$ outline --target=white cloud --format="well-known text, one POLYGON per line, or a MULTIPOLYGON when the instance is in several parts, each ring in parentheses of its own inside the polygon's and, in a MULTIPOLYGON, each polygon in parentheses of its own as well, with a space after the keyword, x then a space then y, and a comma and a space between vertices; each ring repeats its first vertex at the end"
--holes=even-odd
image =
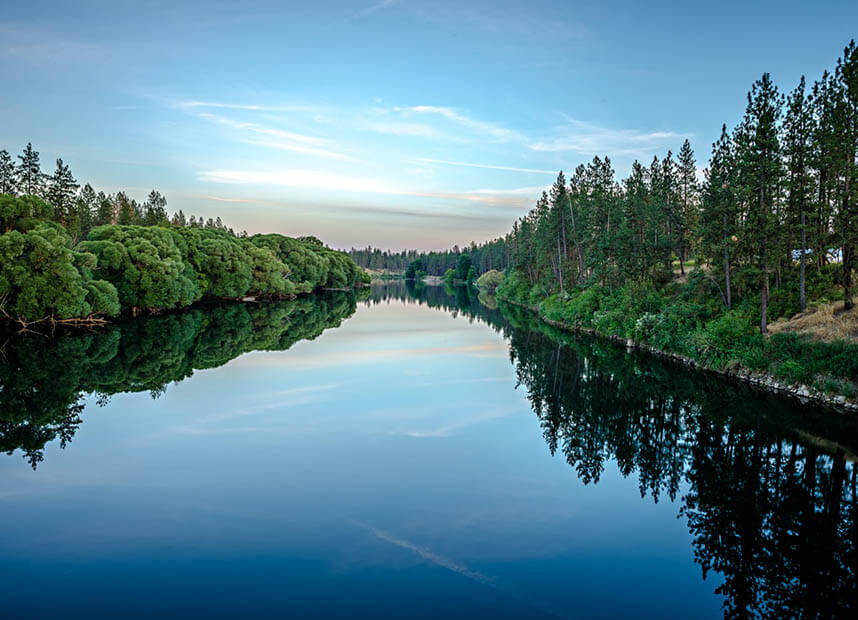
POLYGON ((392 110, 402 113, 430 114, 439 116, 482 135, 500 142, 520 141, 525 139, 521 133, 495 124, 475 119, 461 113, 450 107, 427 105, 420 105, 408 107, 396 107, 392 110))
POLYGON ((396 4, 398 4, 399 0, 381 0, 367 7, 359 12, 362 14, 366 14, 370 13, 390 7, 396 4))
POLYGON ((312 111, 314 107, 306 105, 298 105, 286 104, 280 105, 250 104, 208 101, 188 100, 175 102, 172 106, 178 109, 191 109, 204 108, 227 109, 251 111, 275 112, 292 111, 312 111))
POLYGON ((531 186, 529 187, 524 187, 508 189, 480 189, 474 190, 470 193, 483 195, 506 196, 533 196, 534 198, 540 195, 545 188, 544 186, 531 186))
POLYGON ((675 142, 689 136, 671 131, 645 131, 633 129, 615 129, 569 118, 567 124, 552 130, 550 137, 530 142, 527 147, 534 151, 551 152, 571 152, 584 155, 606 155, 610 157, 624 156, 639 157, 650 157, 660 150, 673 146, 675 142))
POLYGON ((337 191, 419 197, 472 202, 492 206, 520 207, 527 206, 537 198, 544 188, 539 186, 504 189, 479 189, 459 192, 449 191, 424 190, 400 186, 387 180, 361 176, 343 175, 319 170, 293 169, 280 171, 228 170, 214 170, 205 172, 200 176, 200 180, 214 183, 245 184, 322 189, 329 191, 337 191))
POLYGON ((375 132, 402 136, 406 136, 430 138, 440 138, 444 135, 433 127, 429 125, 419 123, 397 122, 382 122, 370 122, 365 125, 365 129, 375 132))
POLYGON ((331 150, 332 143, 326 139, 264 126, 254 123, 236 120, 207 112, 201 112, 196 115, 205 120, 258 136, 265 136, 273 139, 245 138, 244 142, 275 149, 303 153, 331 159, 335 159, 352 162, 353 158, 346 154, 331 150))
POLYGON ((256 171, 216 170, 203 173, 200 180, 222 183, 251 184, 315 188, 344 191, 380 193, 386 194, 395 193, 403 193, 403 191, 385 181, 366 177, 343 175, 317 170, 295 169, 275 172, 256 171))
POLYGON ((440 164, 454 166, 478 168, 529 173, 540 174, 548 174, 555 175, 558 171, 506 166, 452 161, 427 158, 418 158, 417 161, 428 163, 440 164))

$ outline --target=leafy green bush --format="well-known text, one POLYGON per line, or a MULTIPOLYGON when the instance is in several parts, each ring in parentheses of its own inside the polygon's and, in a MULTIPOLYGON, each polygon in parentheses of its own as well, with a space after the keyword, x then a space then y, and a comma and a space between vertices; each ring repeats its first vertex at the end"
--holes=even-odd
POLYGON ((26 232, 12 231, 0 236, 0 305, 5 313, 13 318, 30 321, 48 318, 67 319, 99 314, 111 316, 118 314, 119 308, 117 291, 110 283, 91 278, 97 260, 94 254, 74 251, 69 247, 70 237, 58 226, 47 225, 26 232))
POLYGON ((202 292, 193 278, 193 273, 184 261, 173 231, 158 227, 108 225, 95 228, 90 233, 87 240, 78 244, 78 250, 95 254, 98 260, 94 275, 111 283, 116 287, 121 305, 126 308, 161 309, 184 307, 200 299, 202 292))
POLYGON ((814 376, 796 360, 786 360, 781 362, 773 363, 770 369, 773 373, 775 377, 788 383, 810 383, 814 376))
POLYGON ((476 285, 480 288, 492 293, 496 291, 498 287, 504 280, 504 273, 491 269, 480 276, 476 281, 476 285))

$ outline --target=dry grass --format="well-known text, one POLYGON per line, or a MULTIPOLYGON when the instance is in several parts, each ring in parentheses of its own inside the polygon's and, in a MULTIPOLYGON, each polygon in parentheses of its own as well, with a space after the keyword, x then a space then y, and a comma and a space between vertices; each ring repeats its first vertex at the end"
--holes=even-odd
POLYGON ((858 342, 858 307, 847 312, 843 310, 843 302, 839 301, 821 305, 816 308, 794 316, 790 319, 780 319, 769 326, 769 332, 774 333, 783 333, 787 332, 804 333, 811 335, 814 339, 827 342, 838 340, 845 340, 858 342))

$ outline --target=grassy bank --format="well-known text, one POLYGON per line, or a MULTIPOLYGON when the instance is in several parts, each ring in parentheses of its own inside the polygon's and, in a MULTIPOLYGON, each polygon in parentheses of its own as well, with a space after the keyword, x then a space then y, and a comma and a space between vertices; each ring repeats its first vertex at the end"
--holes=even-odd
MULTIPOLYGON (((752 300, 731 310, 709 303, 701 294, 707 287, 704 273, 691 273, 687 282, 674 282, 658 291, 650 285, 632 285, 612 290, 597 286, 548 295, 527 285, 513 274, 497 289, 500 298, 531 309, 543 320, 557 326, 591 332, 675 357, 681 361, 802 397, 822 401, 840 408, 858 407, 858 343, 851 339, 835 338, 826 341, 811 332, 789 329, 792 321, 782 320, 779 329, 770 335, 761 335, 757 327, 752 300)), ((779 302, 789 307, 789 291, 782 291, 780 297, 773 295, 774 307, 779 302)), ((830 306, 823 294, 819 312, 822 318, 830 306)), ((796 327, 808 319, 807 315, 794 319, 796 327)))

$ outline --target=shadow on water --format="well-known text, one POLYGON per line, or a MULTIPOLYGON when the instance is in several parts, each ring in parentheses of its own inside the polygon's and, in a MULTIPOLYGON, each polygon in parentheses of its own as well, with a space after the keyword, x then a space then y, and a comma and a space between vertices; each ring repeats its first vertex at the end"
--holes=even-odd
MULTIPOLYGON (((367 306, 395 302, 424 305, 488 325, 505 337, 519 386, 525 390, 551 454, 561 454, 584 483, 597 485, 608 461, 614 461, 624 475, 636 477, 644 501, 674 501, 691 534, 694 556, 704 575, 717 572, 716 592, 722 596, 725 618, 854 618, 858 564, 858 479, 856 418, 836 415, 714 378, 642 353, 630 353, 600 339, 568 334, 535 321, 530 313, 500 304, 470 289, 397 282, 372 287, 361 294, 367 306)), ((354 313, 358 299, 350 293, 334 293, 282 303, 222 306, 133 321, 90 334, 10 337, 4 343, 0 363, 0 448, 10 454, 19 449, 35 469, 48 442, 69 443, 80 423, 85 394, 95 394, 102 403, 116 393, 148 391, 156 398, 171 383, 189 377, 195 369, 218 367, 248 350, 286 350, 299 340, 312 339, 354 313)))

